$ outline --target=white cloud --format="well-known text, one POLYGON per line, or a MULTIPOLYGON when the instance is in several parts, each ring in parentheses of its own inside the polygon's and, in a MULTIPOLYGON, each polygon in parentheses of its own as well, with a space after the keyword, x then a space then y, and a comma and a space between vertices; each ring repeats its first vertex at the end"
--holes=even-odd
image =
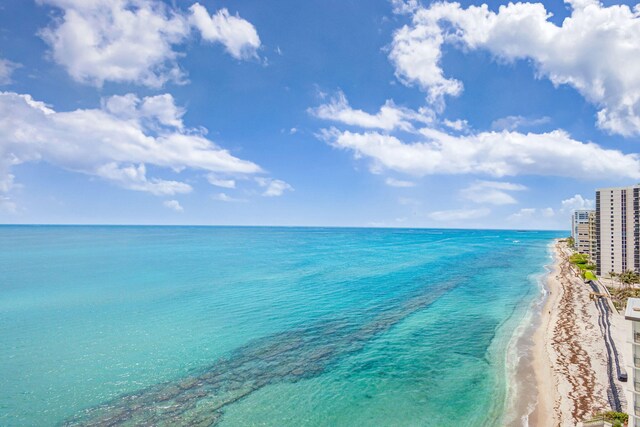
POLYGON ((439 27, 435 22, 427 24, 419 22, 418 17, 424 15, 424 9, 419 9, 414 18, 414 27, 404 26, 395 32, 389 57, 395 67, 397 77, 403 82, 408 85, 416 83, 428 93, 428 100, 439 110, 443 109, 444 95, 456 96, 462 92, 462 83, 453 79, 447 79, 439 65, 442 54, 441 49, 444 39, 439 27))
POLYGON ((180 118, 181 110, 175 106, 171 95, 161 95, 139 99, 132 95, 113 97, 103 100, 101 109, 82 109, 65 112, 58 112, 29 96, 0 91, 0 190, 7 193, 13 182, 11 167, 22 163, 42 161, 67 170, 100 177, 128 189, 149 192, 158 195, 170 195, 192 191, 187 183, 147 176, 147 165, 153 166, 154 172, 161 169, 177 173, 185 169, 249 175, 261 172, 260 167, 254 163, 235 157, 192 129, 185 129, 180 118))
POLYGON ((548 218, 553 217, 555 214, 554 208, 548 207, 546 208, 541 209, 541 213, 543 217, 548 218))
POLYGON ((164 206, 177 212, 183 212, 184 210, 183 208, 177 200, 167 200, 163 202, 164 206))
POLYGON ((489 10, 487 5, 469 7, 464 9, 457 3, 434 3, 428 8, 419 8, 414 12, 412 24, 396 30, 389 56, 396 68, 396 75, 407 84, 417 83, 428 95, 428 99, 441 109, 445 95, 456 96, 462 92, 462 82, 445 76, 440 64, 443 43, 471 50, 480 49, 487 50, 501 60, 510 61, 524 59, 531 60, 535 66, 537 75, 546 77, 556 85, 567 84, 579 91, 587 100, 600 108, 597 117, 598 124, 601 128, 624 135, 640 134, 640 10, 626 5, 614 5, 606 7, 595 1, 570 1, 573 8, 571 15, 559 27, 549 20, 550 14, 541 3, 512 3, 500 6, 497 13, 489 10))
POLYGON ((509 220, 516 220, 527 219, 532 217, 536 214, 537 210, 536 208, 523 208, 511 215, 510 214, 509 220))
POLYGON ((0 58, 0 85, 5 85, 11 83, 11 77, 14 70, 19 67, 19 64, 13 62, 5 59, 0 58))
POLYGON ((507 182, 485 181, 476 181, 460 192, 461 196, 466 199, 478 203, 485 203, 497 205, 513 204, 517 203, 516 199, 511 195, 507 193, 510 191, 519 191, 526 190, 526 187, 522 185, 507 182))
POLYGON ((172 95, 168 94, 163 94, 144 98, 139 108, 140 112, 139 117, 154 117, 161 125, 172 126, 178 129, 183 129, 182 117, 185 111, 181 108, 176 106, 172 95))
POLYGON ((397 129, 407 131, 413 130, 412 121, 424 123, 431 123, 433 120, 433 115, 431 111, 425 109, 418 112, 407 108, 396 106, 393 101, 389 100, 384 104, 376 114, 371 114, 364 111, 352 108, 343 92, 338 92, 329 102, 318 107, 308 109, 309 113, 316 117, 341 123, 352 126, 389 131, 397 129))
POLYGON ((55 20, 53 24, 41 31, 42 37, 50 47, 52 58, 59 64, 65 67, 70 75, 77 81, 100 86, 106 81, 137 83, 157 88, 169 80, 179 82, 185 78, 177 63, 178 54, 172 47, 181 42, 188 36, 190 29, 186 19, 181 15, 170 9, 163 3, 151 0, 117 0, 113 1, 103 0, 86 1, 82 0, 38 0, 42 3, 62 9, 64 14, 55 20))
POLYGON ((483 174, 495 177, 526 175, 560 176, 589 179, 610 178, 640 179, 640 157, 636 154, 624 154, 617 150, 605 149, 593 143, 585 143, 572 139, 566 132, 558 130, 540 134, 509 132, 488 132, 459 136, 450 135, 434 129, 425 128, 420 130, 421 137, 418 142, 406 143, 394 136, 374 132, 356 133, 334 129, 321 131, 319 136, 334 147, 353 151, 356 158, 369 158, 375 170, 384 168, 417 176, 436 174, 483 174))
POLYGON ((595 205, 595 201, 592 199, 588 199, 579 194, 577 194, 572 197, 561 201, 561 208, 562 212, 572 212, 575 210, 594 209, 595 205))
POLYGON ((413 13, 419 6, 418 0, 391 0, 392 7, 393 13, 398 14, 406 14, 413 13))
POLYGON ((546 116, 538 118, 527 118, 519 115, 517 116, 509 116, 498 119, 492 122, 491 127, 493 129, 499 131, 503 130, 514 131, 520 128, 536 126, 549 123, 550 122, 550 118, 546 116))
POLYGON ((468 129, 468 124, 467 120, 462 120, 460 119, 452 121, 447 119, 446 118, 443 122, 444 125, 449 128, 458 131, 464 131, 468 129))
POLYGON ((221 192, 212 196, 213 199, 218 201, 227 202, 245 202, 248 200, 244 199, 236 198, 230 196, 225 193, 221 192))
POLYGON ((441 221, 454 222, 459 221, 463 221, 485 217, 491 213, 490 209, 486 208, 481 208, 477 209, 463 209, 447 210, 430 212, 427 216, 432 220, 441 221))
POLYGON ((115 183, 126 189, 147 192, 160 196, 165 195, 172 195, 182 193, 188 193, 192 191, 192 187, 186 183, 164 180, 156 178, 148 179, 146 175, 146 166, 142 163, 138 165, 120 166, 117 163, 113 162, 96 167, 95 171, 95 175, 115 183))
POLYGON ((250 23, 238 17, 229 15, 225 8, 210 17, 204 7, 196 3, 192 7, 190 13, 175 9, 158 0, 37 0, 41 3, 61 9, 63 13, 39 33, 51 49, 51 57, 57 63, 63 66, 75 81, 101 86, 106 81, 132 83, 158 88, 168 81, 182 83, 186 77, 176 61, 181 54, 174 48, 185 42, 194 26, 201 32, 203 39, 222 43, 230 54, 237 58, 244 58, 256 49, 260 44, 257 34, 250 23))
POLYGON ((554 208, 548 207, 546 208, 523 208, 508 217, 509 222, 510 221, 520 222, 525 221, 538 220, 542 218, 550 218, 554 216, 555 214, 554 208))
POLYGON ((190 8, 192 25, 199 30, 203 39, 210 42, 219 42, 223 44, 228 52, 236 59, 247 59, 257 57, 257 50, 261 44, 258 34, 254 26, 249 22, 237 16, 231 16, 227 9, 222 9, 210 16, 205 7, 196 2, 190 8))
POLYGON ((287 183, 281 180, 273 179, 269 178, 257 177, 256 181, 258 185, 265 188, 265 190, 261 195, 268 197, 273 197, 280 196, 286 191, 293 191, 293 187, 287 183))
POLYGON ((574 196, 553 204, 554 207, 539 208, 531 207, 523 208, 508 216, 507 220, 514 226, 522 227, 530 229, 568 229, 570 225, 570 214, 577 209, 593 209, 595 204, 593 199, 588 199, 579 194, 574 195, 574 196))
POLYGON ((219 187, 225 188, 232 189, 236 188, 236 181, 233 179, 222 179, 218 177, 215 174, 211 173, 207 175, 207 179, 210 184, 219 187))
POLYGON ((182 130, 184 126, 182 120, 184 110, 176 105, 172 94, 165 94, 147 97, 140 99, 134 94, 129 93, 125 95, 116 95, 102 100, 102 108, 114 116, 126 120, 131 120, 142 121, 148 127, 156 128, 164 126, 177 128, 178 130, 182 130))
POLYGON ((400 180, 393 178, 387 178, 385 181, 386 184, 393 187, 399 187, 403 188, 410 187, 414 187, 416 183, 409 181, 404 180, 400 180))

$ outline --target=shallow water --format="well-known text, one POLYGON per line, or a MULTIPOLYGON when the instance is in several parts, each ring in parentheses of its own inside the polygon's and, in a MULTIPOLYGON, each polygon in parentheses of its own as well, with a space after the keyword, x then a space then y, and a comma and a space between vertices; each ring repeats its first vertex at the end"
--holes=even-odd
POLYGON ((505 356, 513 332, 541 291, 535 281, 547 259, 547 244, 560 233, 499 231, 214 227, 82 227, 0 226, 0 360, 0 425, 94 424, 215 425, 476 425, 500 423, 506 397, 505 356))

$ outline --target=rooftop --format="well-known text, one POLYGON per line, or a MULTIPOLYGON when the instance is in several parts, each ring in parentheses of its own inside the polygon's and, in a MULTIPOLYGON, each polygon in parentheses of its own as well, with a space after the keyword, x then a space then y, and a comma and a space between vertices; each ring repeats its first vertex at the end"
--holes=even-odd
POLYGON ((619 187, 611 187, 599 188, 595 190, 597 191, 602 191, 621 190, 626 189, 626 190, 635 188, 640 187, 640 184, 636 184, 627 186, 619 187))
POLYGON ((628 298, 625 313, 625 319, 629 320, 640 321, 640 298, 628 298))

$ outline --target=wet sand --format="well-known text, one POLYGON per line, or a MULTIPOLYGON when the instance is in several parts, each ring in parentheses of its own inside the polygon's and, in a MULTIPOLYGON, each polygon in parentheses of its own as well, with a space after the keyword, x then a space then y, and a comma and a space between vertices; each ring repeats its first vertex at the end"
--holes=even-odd
MULTIPOLYGON (((534 335, 534 345, 532 366, 535 374, 537 390, 537 405, 529 417, 528 424, 532 426, 573 426, 597 412, 609 410, 607 392, 609 387, 606 349, 602 331, 598 323, 598 312, 594 303, 588 298, 591 290, 572 269, 568 260, 569 250, 565 243, 557 242, 554 246, 554 260, 553 269, 547 277, 546 283, 549 294, 541 315, 540 324, 534 335)), ((614 337, 619 348, 624 344, 614 337)), ((619 323, 619 319, 612 319, 614 324, 619 323)))

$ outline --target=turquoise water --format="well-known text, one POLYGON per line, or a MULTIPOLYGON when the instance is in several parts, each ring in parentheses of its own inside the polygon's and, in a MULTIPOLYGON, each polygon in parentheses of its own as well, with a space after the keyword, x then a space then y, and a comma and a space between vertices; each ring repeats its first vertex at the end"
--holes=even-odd
POLYGON ((513 332, 541 291, 536 281, 548 261, 547 244, 564 233, 462 230, 188 227, 0 226, 0 425, 211 425, 230 426, 371 425, 470 426, 499 424, 506 396, 506 352, 513 332))

